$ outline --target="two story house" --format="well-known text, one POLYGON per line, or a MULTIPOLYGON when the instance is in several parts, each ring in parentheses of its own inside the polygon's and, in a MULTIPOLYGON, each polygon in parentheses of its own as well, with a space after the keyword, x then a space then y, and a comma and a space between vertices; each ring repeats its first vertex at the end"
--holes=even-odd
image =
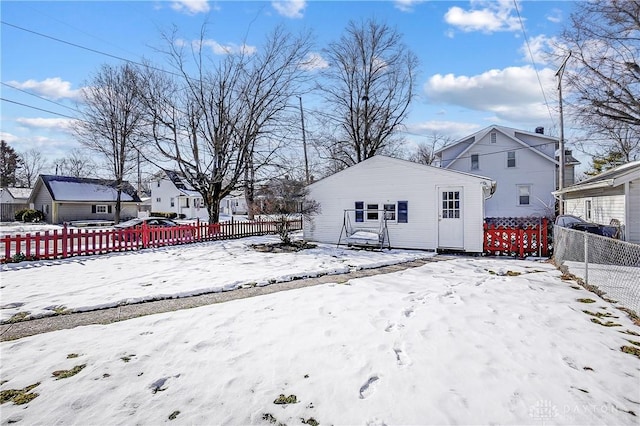
POLYGON ((181 173, 173 170, 160 170, 154 177, 151 183, 151 212, 162 213, 176 213, 178 218, 194 219, 198 218, 204 221, 208 221, 208 214, 204 204, 202 196, 190 185, 181 173))
MULTIPOLYGON (((555 213, 555 199, 552 194, 558 187, 558 170, 559 163, 556 154, 559 144, 558 138, 545 135, 543 128, 539 127, 534 132, 530 132, 497 125, 492 125, 436 151, 437 162, 439 166, 448 169, 486 176, 496 181, 497 187, 495 194, 485 202, 485 217, 553 217, 555 213)), ((580 163, 572 157, 569 151, 565 157, 565 187, 574 183, 574 166, 580 163)))

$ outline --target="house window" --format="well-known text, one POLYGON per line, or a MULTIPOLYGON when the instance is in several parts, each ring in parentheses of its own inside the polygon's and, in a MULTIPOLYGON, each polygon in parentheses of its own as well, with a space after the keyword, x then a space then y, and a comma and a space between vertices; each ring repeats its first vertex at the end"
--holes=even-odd
POLYGON ((472 154, 471 157, 471 170, 478 170, 479 168, 479 155, 477 154, 472 154))
POLYGON ((157 181, 157 186, 159 189, 161 182, 160 181, 157 181))
POLYGON ((367 220, 376 221, 379 219, 378 208, 378 204, 367 204, 367 208, 366 217, 367 220))
POLYGON ((387 220, 395 221, 396 219, 396 205, 394 204, 384 204, 384 219, 387 220))
POLYGON ((170 198, 170 206, 173 207, 174 207, 175 203, 174 202, 175 199, 174 198, 170 198))
POLYGON ((355 221, 358 222, 364 222, 364 202, 360 201, 356 202, 355 203, 355 221))
POLYGON ((446 219, 456 219, 460 218, 460 191, 442 191, 442 217, 446 219))
POLYGON ((497 136, 496 132, 492 132, 491 134, 490 132, 490 143, 495 144, 497 141, 497 136))
POLYGON ((526 206, 530 205, 530 201, 531 189, 530 185, 519 185, 517 186, 518 192, 518 205, 522 206, 526 206))
POLYGON ((185 201, 185 207, 189 208, 189 203, 190 205, 189 198, 186 198, 185 201))
POLYGON ((101 214, 107 213, 108 209, 107 205, 96 205, 95 208, 95 213, 99 213, 97 214, 103 213, 101 214))
POLYGON ((161 202, 161 198, 159 197, 157 197, 156 200, 157 203, 160 203, 161 202))
POLYGON ((515 168, 516 166, 516 158, 515 151, 511 151, 507 152, 507 167, 510 168, 515 168))
POLYGON ((585 219, 588 220, 592 220, 592 200, 585 200, 585 219))
POLYGON ((397 206, 398 204, 398 223, 408 223, 408 202, 406 201, 398 201, 397 206))

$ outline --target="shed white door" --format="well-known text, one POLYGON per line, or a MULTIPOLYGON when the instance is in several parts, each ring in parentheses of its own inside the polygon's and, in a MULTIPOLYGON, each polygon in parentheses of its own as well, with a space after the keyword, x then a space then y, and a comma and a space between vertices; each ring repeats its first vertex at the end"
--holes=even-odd
POLYGON ((439 248, 464 248, 463 206, 462 201, 463 187, 438 187, 439 196, 438 229, 438 244, 439 248))

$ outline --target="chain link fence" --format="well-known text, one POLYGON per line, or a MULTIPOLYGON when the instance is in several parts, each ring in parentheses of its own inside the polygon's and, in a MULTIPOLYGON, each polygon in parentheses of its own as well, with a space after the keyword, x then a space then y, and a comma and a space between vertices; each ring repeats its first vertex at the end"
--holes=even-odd
POLYGON ((595 287, 604 294, 606 298, 614 300, 621 306, 640 314, 640 245, 630 243, 577 230, 554 226, 554 263, 563 270, 582 279, 586 285, 595 287))

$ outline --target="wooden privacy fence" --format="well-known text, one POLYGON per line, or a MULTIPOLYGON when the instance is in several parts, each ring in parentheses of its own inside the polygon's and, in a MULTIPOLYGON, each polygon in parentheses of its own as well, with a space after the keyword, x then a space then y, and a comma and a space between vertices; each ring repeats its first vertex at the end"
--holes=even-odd
POLYGON ((548 232, 548 219, 542 218, 535 223, 523 224, 516 224, 509 226, 496 224, 497 220, 489 220, 484 222, 484 251, 486 254, 499 255, 518 256, 523 259, 526 256, 539 256, 546 257, 549 255, 548 232))
MULTIPOLYGON (((30 260, 66 258, 75 256, 101 254, 172 245, 273 234, 277 233, 281 225, 280 221, 232 221, 212 224, 198 222, 171 227, 163 227, 143 225, 130 229, 111 229, 97 230, 67 228, 66 224, 61 230, 38 232, 34 234, 7 236, 0 238, 0 246, 4 256, 0 259, 2 263, 30 260)), ((302 219, 288 220, 289 230, 302 230, 302 219)))

